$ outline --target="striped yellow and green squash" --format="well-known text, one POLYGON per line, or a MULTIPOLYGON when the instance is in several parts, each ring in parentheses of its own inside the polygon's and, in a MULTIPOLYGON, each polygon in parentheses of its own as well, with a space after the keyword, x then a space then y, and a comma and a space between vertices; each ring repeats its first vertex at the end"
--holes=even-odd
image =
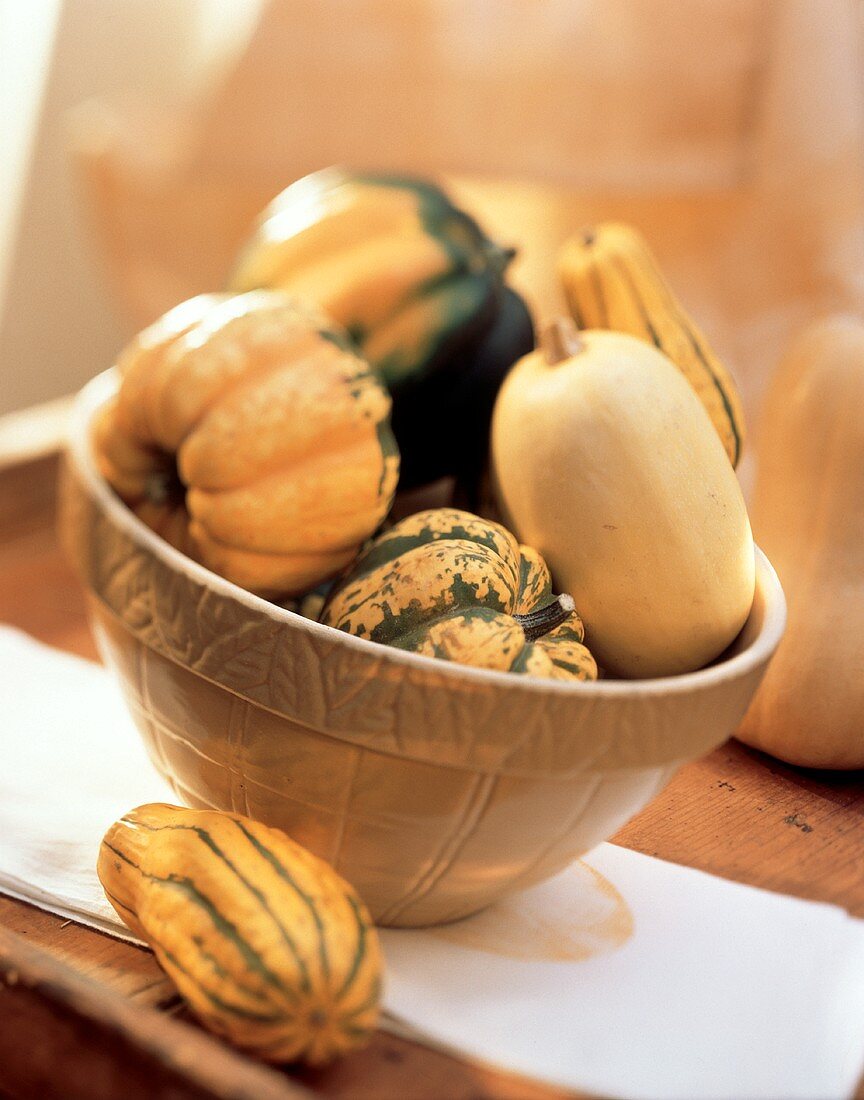
POLYGON ((559 258, 559 272, 571 314, 580 329, 607 329, 635 336, 653 344, 669 358, 686 377, 709 414, 733 466, 737 466, 744 442, 744 421, 741 400, 734 381, 668 285, 642 235, 632 227, 619 223, 605 223, 582 230, 566 243, 559 258))
MULTIPOLYGON (((188 551, 210 568, 247 589, 266 596, 300 594, 346 566, 387 515, 398 481, 399 455, 390 424, 391 399, 378 378, 349 345, 344 333, 314 305, 300 303, 277 291, 258 291, 242 295, 204 295, 176 307, 135 339, 117 360, 122 382, 115 400, 105 407, 94 425, 94 451, 101 472, 122 498, 148 523, 183 501, 188 510, 188 551)), ((187 549, 177 534, 170 541, 187 549)))
POLYGON ((130 929, 151 945, 159 962, 197 1017, 210 1029, 245 1050, 272 1062, 302 1061, 317 1066, 365 1043, 377 1024, 381 988, 382 958, 378 939, 369 914, 351 887, 328 865, 276 830, 239 815, 150 803, 133 810, 109 828, 101 844, 97 870, 108 899, 130 929))
POLYGON ((357 175, 333 167, 300 179, 285 190, 267 207, 253 236, 244 249, 229 284, 236 292, 262 287, 279 288, 316 303, 351 335, 359 351, 393 392, 433 371, 454 349, 490 323, 496 311, 504 270, 512 254, 490 241, 470 216, 455 206, 444 192, 428 181, 383 175, 357 175))
POLYGON ((480 668, 516 672, 558 680, 587 680, 597 678, 596 663, 584 643, 583 625, 569 596, 553 597, 550 574, 540 554, 518 542, 503 526, 456 509, 435 509, 410 515, 374 541, 330 594, 321 615, 321 621, 349 633, 422 654, 480 668))

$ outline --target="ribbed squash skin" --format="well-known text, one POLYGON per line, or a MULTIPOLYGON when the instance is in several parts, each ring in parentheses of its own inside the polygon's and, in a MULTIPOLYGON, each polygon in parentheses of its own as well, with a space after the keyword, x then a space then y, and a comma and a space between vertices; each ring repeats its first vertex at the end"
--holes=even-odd
POLYGON ((435 509, 410 515, 377 539, 330 593, 320 621, 352 634, 426 655, 480 668, 517 672, 551 679, 584 680, 597 678, 596 663, 583 643, 584 631, 579 616, 574 610, 564 622, 536 641, 529 641, 515 616, 528 614, 553 602, 550 573, 541 557, 532 548, 523 546, 500 524, 454 509, 435 509))
POLYGON ((629 334, 655 345, 682 371, 707 411, 733 466, 737 466, 744 442, 744 419, 741 401, 733 378, 712 350, 707 341, 669 287, 642 235, 626 224, 605 223, 581 231, 567 242, 559 258, 559 272, 571 314, 580 329, 607 329, 629 334))
POLYGON ((755 537, 776 568, 787 598, 788 620, 786 632, 738 732, 740 739, 789 763, 812 768, 855 769, 864 767, 864 416, 864 323, 858 317, 836 316, 811 325, 794 340, 774 375, 763 409, 760 426, 757 475, 752 512, 755 537))
POLYGON ((427 181, 383 175, 356 175, 332 167, 300 179, 282 192, 264 212, 256 232, 243 251, 229 284, 237 292, 262 287, 278 288, 316 303, 352 336, 358 349, 392 391, 430 372, 459 345, 492 319, 508 255, 486 237, 473 219, 452 203, 443 191, 427 181))
POLYGON ((327 865, 281 833, 242 816, 149 803, 136 809, 111 826, 102 841, 96 870, 110 902, 130 929, 150 944, 162 966, 197 1017, 211 1030, 259 1057, 272 1062, 300 1061, 317 1066, 365 1043, 377 1024, 381 986, 382 959, 378 939, 368 913, 350 886, 327 865))
POLYGON ((502 512, 515 533, 543 554, 558 587, 576 594, 590 649, 604 669, 620 677, 639 678, 679 674, 702 667, 731 643, 749 616, 755 585, 754 549, 746 509, 738 482, 703 407, 672 363, 661 353, 640 340, 615 332, 573 332, 574 344, 562 354, 548 345, 521 360, 509 374, 496 403, 492 435, 493 477, 502 512))
POLYGON ((107 407, 94 430, 94 444, 100 471, 131 507, 173 505, 184 492, 193 554, 209 567, 248 589, 266 595, 301 593, 346 565, 387 514, 397 485, 399 458, 389 423, 390 397, 367 364, 348 349, 344 335, 316 309, 277 292, 261 291, 239 296, 201 296, 176 308, 136 339, 119 358, 122 383, 116 401, 107 407))

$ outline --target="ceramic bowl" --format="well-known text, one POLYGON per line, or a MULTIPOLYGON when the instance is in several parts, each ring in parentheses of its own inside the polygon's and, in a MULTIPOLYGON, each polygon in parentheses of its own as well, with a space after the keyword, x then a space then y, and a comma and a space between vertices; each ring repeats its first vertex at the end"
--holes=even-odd
POLYGON ((550 876, 614 832, 656 795, 681 765, 719 745, 737 727, 780 639, 786 618, 783 593, 769 562, 759 553, 754 608, 740 636, 719 662, 699 672, 651 681, 556 682, 459 666, 372 643, 305 619, 240 589, 185 557, 150 531, 123 505, 97 473, 88 442, 93 415, 117 387, 113 371, 89 383, 77 401, 63 475, 61 525, 64 541, 86 585, 95 634, 105 661, 119 676, 128 706, 157 768, 184 803, 243 813, 282 829, 329 862, 359 889, 379 924, 413 927, 458 919, 550 876))

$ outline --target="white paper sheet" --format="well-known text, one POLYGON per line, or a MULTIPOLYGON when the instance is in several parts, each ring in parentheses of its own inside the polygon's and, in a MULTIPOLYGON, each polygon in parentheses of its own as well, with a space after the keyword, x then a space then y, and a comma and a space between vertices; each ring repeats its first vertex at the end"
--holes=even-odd
MULTIPOLYGON (((406 1027, 449 1049, 571 1088, 649 1100, 824 1100, 851 1096, 864 1064, 864 925, 837 908, 755 890, 604 843, 560 876, 472 919, 439 930, 383 932, 388 972, 386 1007, 406 1027)), ((174 799, 150 765, 110 675, 97 666, 42 646, 16 631, 0 627, 0 693, 5 702, 0 734, 0 890, 106 931, 123 933, 93 871, 100 837, 117 815, 144 801, 174 799)))

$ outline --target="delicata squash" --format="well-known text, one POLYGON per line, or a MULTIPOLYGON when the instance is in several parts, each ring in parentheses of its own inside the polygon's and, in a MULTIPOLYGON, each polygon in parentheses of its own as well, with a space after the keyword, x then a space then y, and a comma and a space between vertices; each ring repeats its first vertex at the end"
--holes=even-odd
POLYGON ((368 912, 351 887, 327 864, 278 831, 239 815, 149 803, 131 811, 109 828, 100 847, 97 872, 109 901, 131 930, 150 944, 159 962, 197 1017, 211 1030, 254 1055, 271 1062, 302 1061, 317 1066, 365 1043, 377 1024, 381 991, 382 958, 378 938, 368 912))
POLYGON ((346 566, 388 513, 398 478, 399 455, 390 427, 390 397, 368 365, 348 347, 343 332, 315 308, 275 291, 260 291, 238 296, 205 295, 178 306, 135 339, 120 357, 121 389, 96 426, 94 444, 101 472, 124 500, 136 510, 175 502, 179 492, 188 507, 190 548, 205 565, 247 589, 265 595, 301 593, 346 566))
POLYGON ((643 236, 630 225, 611 222, 588 227, 568 240, 559 258, 559 272, 570 311, 580 329, 603 329, 626 333, 649 342, 668 357, 690 383, 708 413, 733 466, 737 466, 744 442, 743 410, 735 382, 667 284, 643 236))
POLYGON ((471 666, 562 680, 588 680, 597 678, 597 666, 584 642, 584 628, 570 596, 553 596, 550 574, 541 556, 529 547, 519 545, 514 536, 501 525, 455 509, 433 509, 407 517, 373 542, 331 592, 321 614, 322 622, 352 634, 418 653, 471 666))

